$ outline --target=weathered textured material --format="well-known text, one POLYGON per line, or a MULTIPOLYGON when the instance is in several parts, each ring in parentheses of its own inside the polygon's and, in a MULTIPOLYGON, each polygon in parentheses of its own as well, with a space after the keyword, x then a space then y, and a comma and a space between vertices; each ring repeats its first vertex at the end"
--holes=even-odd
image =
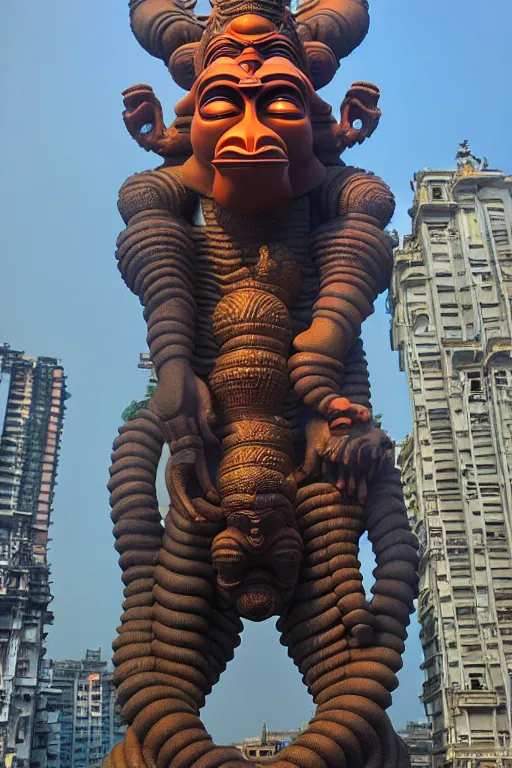
POLYGON ((241 618, 259 621, 279 615, 278 630, 318 707, 308 729, 274 761, 281 768, 406 767, 408 758, 385 713, 396 685, 417 583, 417 543, 410 531, 390 440, 372 423, 367 366, 359 334, 378 294, 388 287, 392 264, 391 244, 385 232, 395 205, 388 187, 374 175, 341 163, 340 152, 371 135, 379 120, 377 87, 355 82, 342 104, 339 124, 314 90, 332 79, 340 60, 362 41, 369 23, 363 0, 311 0, 300 5, 295 18, 280 0, 216 0, 209 19, 194 17, 192 5, 165 0, 132 0, 130 7, 133 32, 147 51, 163 59, 176 81, 191 91, 176 107, 177 120, 166 128, 160 103, 149 86, 139 84, 125 91, 125 125, 140 145, 164 158, 160 168, 130 177, 121 189, 119 208, 127 227, 118 239, 117 259, 124 281, 142 302, 158 387, 148 406, 122 428, 115 442, 109 489, 126 598, 114 648, 119 701, 129 725, 126 740, 106 758, 106 768, 175 768, 250 765, 235 748, 215 746, 200 720, 199 711, 240 641, 241 618), (360 536, 367 530, 377 561, 372 601, 366 600, 358 558, 360 536), (172 454, 165 474, 172 506, 162 527, 155 492, 156 471, 164 442, 172 454))

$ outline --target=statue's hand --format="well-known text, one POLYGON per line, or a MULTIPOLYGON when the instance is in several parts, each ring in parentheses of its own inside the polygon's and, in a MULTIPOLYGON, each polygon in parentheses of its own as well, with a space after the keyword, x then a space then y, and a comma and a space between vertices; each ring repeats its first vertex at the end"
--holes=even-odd
POLYGON ((218 519, 221 515, 219 508, 212 505, 219 504, 219 495, 210 478, 205 459, 204 444, 218 445, 218 441, 212 432, 211 427, 213 416, 211 397, 206 384, 194 374, 188 362, 180 360, 172 362, 160 372, 157 389, 148 406, 163 422, 166 439, 169 445, 171 456, 166 473, 166 480, 172 503, 178 506, 181 512, 196 520, 205 519, 218 519), (187 492, 187 487, 195 479, 206 499, 193 503, 187 492))
POLYGON ((362 505, 366 499, 368 485, 381 470, 393 465, 393 445, 387 434, 370 423, 357 423, 343 429, 338 428, 334 432, 329 429, 329 424, 321 418, 310 419, 307 428, 307 442, 305 459, 302 465, 294 474, 294 478, 298 483, 315 474, 331 477, 337 488, 347 496, 356 498, 362 505))
POLYGON ((325 445, 323 455, 323 472, 331 471, 337 476, 336 487, 350 497, 355 497, 362 505, 366 499, 368 485, 381 470, 393 466, 394 458, 393 443, 385 432, 377 428, 371 422, 364 424, 356 424, 339 434, 331 434, 325 445))

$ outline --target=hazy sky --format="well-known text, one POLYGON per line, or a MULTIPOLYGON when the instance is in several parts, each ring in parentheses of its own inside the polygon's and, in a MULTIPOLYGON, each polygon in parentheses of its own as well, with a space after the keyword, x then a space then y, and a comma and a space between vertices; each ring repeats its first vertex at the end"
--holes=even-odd
MULTIPOLYGON (((0 315, 0 339, 32 355, 56 356, 63 361, 72 398, 68 402, 53 520, 51 553, 55 622, 49 633, 49 656, 78 659, 88 647, 101 647, 107 657, 120 612, 121 584, 113 542, 106 485, 111 444, 125 406, 145 392, 146 374, 137 369, 139 352, 145 350, 145 326, 138 301, 124 285, 114 263, 114 243, 122 224, 116 208, 117 189, 128 175, 158 164, 134 143, 123 127, 121 91, 135 82, 150 82, 162 102, 169 121, 181 93, 162 63, 143 52, 130 33, 126 0, 0 0, 1 156, 0 249, 2 264, 0 315)), ((335 81, 321 93, 337 112, 346 89, 355 80, 371 80, 381 87, 383 118, 371 141, 344 156, 345 161, 375 171, 391 185, 398 201, 394 225, 402 234, 409 232, 410 180, 417 169, 453 167, 458 143, 468 137, 476 154, 489 157, 490 165, 512 172, 510 74, 512 70, 511 0, 371 0, 372 28, 364 44, 342 66, 335 81)), ((207 704, 205 720, 217 741, 230 741, 258 733, 264 719, 272 729, 291 728, 308 719, 313 706, 271 623, 248 626, 241 647, 207 704)), ((406 382, 389 347, 389 322, 382 299, 364 329, 373 385, 375 411, 384 413, 384 427, 398 440, 410 429, 410 410, 406 382)), ((396 726, 424 714, 418 698, 422 679, 418 627, 414 623, 391 715, 396 726)), ((365 569, 371 571, 371 558, 366 550, 365 569)))

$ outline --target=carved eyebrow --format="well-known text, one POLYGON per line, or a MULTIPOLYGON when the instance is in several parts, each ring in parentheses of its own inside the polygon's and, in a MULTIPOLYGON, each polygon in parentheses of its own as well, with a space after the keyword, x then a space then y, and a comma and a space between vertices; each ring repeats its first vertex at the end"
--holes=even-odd
POLYGON ((224 86, 229 87, 234 84, 234 85, 238 85, 240 78, 234 75, 223 73, 220 81, 218 75, 214 75, 206 78, 199 84, 198 89, 198 96, 201 96, 206 88, 213 84, 220 87, 224 86))
POLYGON ((292 86, 298 89, 301 93, 305 101, 307 102, 308 91, 302 80, 296 76, 283 73, 284 74, 279 74, 277 78, 275 74, 264 74, 260 76, 261 81, 266 85, 270 85, 278 88, 283 86, 288 87, 292 86))

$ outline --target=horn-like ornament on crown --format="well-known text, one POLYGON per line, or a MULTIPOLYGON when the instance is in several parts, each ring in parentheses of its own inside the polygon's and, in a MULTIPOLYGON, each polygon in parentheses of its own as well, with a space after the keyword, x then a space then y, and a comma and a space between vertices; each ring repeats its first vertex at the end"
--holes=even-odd
POLYGON ((204 39, 221 33, 232 19, 243 14, 252 14, 266 18, 274 24, 280 33, 290 37, 302 51, 299 56, 304 58, 313 85, 317 90, 331 81, 342 59, 349 55, 365 38, 369 27, 369 14, 367 0, 305 0, 292 12, 289 5, 279 0, 215 0, 209 17, 194 14, 195 1, 184 0, 131 0, 130 5, 131 26, 135 36, 144 49, 157 58, 161 58, 168 67, 173 79, 184 89, 189 90, 202 67, 199 49, 204 47, 204 39))

